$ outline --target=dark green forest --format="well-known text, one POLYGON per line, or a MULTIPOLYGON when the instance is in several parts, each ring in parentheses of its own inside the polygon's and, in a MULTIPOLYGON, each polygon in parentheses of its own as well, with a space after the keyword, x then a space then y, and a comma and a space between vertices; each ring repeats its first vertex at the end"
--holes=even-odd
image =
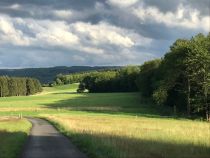
POLYGON ((198 115, 204 117, 208 120, 210 117, 210 34, 206 36, 202 34, 199 34, 190 39, 177 39, 171 46, 169 52, 167 52, 163 58, 149 61, 140 66, 131 66, 125 67, 119 70, 99 72, 94 72, 85 74, 77 74, 77 77, 81 76, 80 80, 75 80, 75 82, 80 81, 78 92, 83 92, 86 88, 90 92, 125 92, 140 91, 141 96, 149 99, 159 106, 168 106, 173 107, 175 113, 178 112, 184 113, 191 117, 194 115, 198 115))
POLYGON ((80 87, 83 86, 84 88, 89 90, 89 92, 127 92, 138 91, 137 85, 136 85, 135 81, 140 71, 140 67, 134 66, 129 66, 120 69, 116 69, 104 71, 97 71, 82 73, 78 73, 67 75, 58 75, 55 80, 54 85, 59 85, 73 83, 77 83, 81 82, 80 87))
POLYGON ((42 87, 40 82, 39 81, 39 80, 32 78, 25 78, 15 77, 1 76, 0 79, 0 97, 17 96, 23 96, 32 95, 42 91, 42 87))
POLYGON ((109 68, 111 69, 107 69, 97 70, 91 71, 78 73, 74 73, 66 75, 62 74, 58 74, 54 80, 50 85, 52 86, 61 85, 76 83, 78 83, 82 82, 85 77, 90 76, 93 74, 102 73, 110 72, 111 71, 113 72, 119 70, 119 68, 109 68))

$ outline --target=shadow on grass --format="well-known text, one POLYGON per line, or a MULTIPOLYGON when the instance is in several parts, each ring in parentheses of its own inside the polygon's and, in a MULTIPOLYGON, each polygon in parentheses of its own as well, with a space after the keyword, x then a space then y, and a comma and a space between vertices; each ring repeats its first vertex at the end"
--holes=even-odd
MULTIPOLYGON (((63 127, 55 123, 53 123, 62 133, 70 138, 73 142, 75 144, 84 152, 91 158, 148 158, 209 158, 210 154, 210 147, 203 145, 196 145, 192 143, 170 142, 166 142, 168 141, 163 139, 162 141, 156 139, 152 140, 146 140, 122 136, 110 135, 102 133, 100 134, 89 133, 84 131, 82 133, 70 132, 65 131, 63 127)), ((144 131, 147 132, 149 131, 144 131)))
MULTIPOLYGON (((60 100, 53 103, 47 104, 45 104, 46 107, 50 109, 62 109, 76 111, 82 111, 95 113, 112 114, 121 114, 137 116, 153 117, 157 118, 162 117, 170 117, 171 115, 171 110, 169 109, 163 108, 161 109, 160 107, 156 106, 151 103, 146 103, 140 99, 140 97, 138 93, 107 93, 109 94, 103 93, 86 93, 84 94, 79 94, 78 96, 71 98, 63 100, 60 100)), ((70 95, 73 93, 67 93, 70 95)))
POLYGON ((0 158, 17 158, 21 153, 21 151, 26 139, 27 139, 27 133, 21 132, 14 132, 0 131, 0 158))

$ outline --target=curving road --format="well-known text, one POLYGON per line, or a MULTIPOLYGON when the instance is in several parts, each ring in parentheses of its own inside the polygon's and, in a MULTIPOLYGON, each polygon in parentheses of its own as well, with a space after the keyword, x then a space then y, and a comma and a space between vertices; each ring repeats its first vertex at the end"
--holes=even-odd
POLYGON ((31 121, 33 125, 30 135, 23 151, 22 157, 20 158, 87 158, 86 155, 85 155, 81 152, 71 143, 69 139, 61 134, 51 125, 46 121, 42 119, 36 118, 30 118, 29 121, 31 121))

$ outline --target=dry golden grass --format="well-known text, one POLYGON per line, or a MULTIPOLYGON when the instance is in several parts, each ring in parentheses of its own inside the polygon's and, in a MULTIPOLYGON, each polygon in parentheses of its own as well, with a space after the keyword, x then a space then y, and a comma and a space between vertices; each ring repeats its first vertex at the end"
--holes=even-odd
POLYGON ((111 115, 101 115, 93 116, 75 115, 69 116, 56 115, 48 117, 50 120, 59 124, 60 129, 64 129, 67 134, 73 138, 73 140, 78 141, 83 148, 88 148, 88 150, 95 157, 131 158, 150 157, 148 158, 158 157, 169 158, 174 157, 181 158, 179 157, 200 158, 210 157, 210 125, 209 123, 184 120, 165 119, 138 117, 122 117, 111 115))
POLYGON ((19 117, 15 116, 0 116, 0 122, 3 122, 8 121, 6 122, 11 121, 19 121, 21 119, 19 117))
POLYGON ((3 112, 17 112, 21 111, 19 112, 30 111, 38 111, 47 110, 47 108, 43 108, 29 107, 20 108, 22 107, 18 108, 19 107, 9 107, 7 108, 1 108, 0 111, 3 112))

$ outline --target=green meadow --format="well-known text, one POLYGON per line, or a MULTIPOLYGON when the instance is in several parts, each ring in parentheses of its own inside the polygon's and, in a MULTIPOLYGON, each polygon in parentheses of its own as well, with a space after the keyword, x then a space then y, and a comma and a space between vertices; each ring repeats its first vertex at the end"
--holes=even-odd
POLYGON ((3 158, 16 158, 20 153, 27 137, 31 127, 31 123, 29 122, 25 119, 20 119, 16 117, 0 117, 0 157, 3 158))
POLYGON ((0 149, 0 157, 2 158, 2 153, 5 153, 5 158, 12 158, 16 156, 23 144, 31 125, 26 119, 12 119, 16 116, 21 115, 26 116, 41 117, 46 119, 56 126, 60 131, 66 135, 82 150, 91 158, 168 158, 209 158, 210 154, 210 124, 199 120, 190 120, 182 118, 174 118, 171 114, 171 109, 162 110, 163 108, 156 106, 149 102, 143 101, 138 93, 76 93, 78 84, 52 87, 45 87, 42 93, 32 96, 0 98, 0 149), (9 117, 10 119, 4 119, 9 117))

